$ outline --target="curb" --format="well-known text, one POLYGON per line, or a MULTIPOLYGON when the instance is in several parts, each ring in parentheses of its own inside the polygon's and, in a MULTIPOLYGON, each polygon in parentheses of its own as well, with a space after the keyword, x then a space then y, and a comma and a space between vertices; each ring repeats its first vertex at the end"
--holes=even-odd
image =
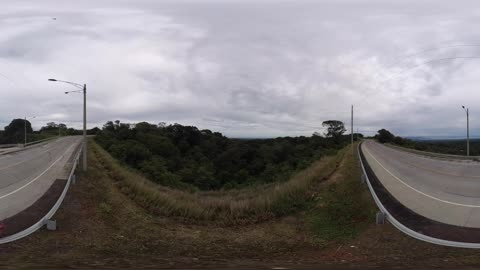
POLYGON ((480 158, 480 156, 467 156, 448 154, 430 152, 413 149, 400 146, 391 144, 383 144, 386 146, 396 150, 415 154, 420 155, 426 157, 448 160, 467 161, 478 161, 480 158))

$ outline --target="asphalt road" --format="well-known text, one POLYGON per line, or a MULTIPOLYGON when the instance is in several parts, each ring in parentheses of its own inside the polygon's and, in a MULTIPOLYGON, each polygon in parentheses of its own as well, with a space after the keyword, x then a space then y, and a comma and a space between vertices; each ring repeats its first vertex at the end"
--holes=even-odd
POLYGON ((480 162, 473 161, 447 160, 441 160, 391 148, 367 139, 362 145, 364 155, 375 174, 389 192, 406 207, 419 214, 433 220, 453 225, 476 228, 480 228, 480 162))
POLYGON ((81 141, 81 136, 74 136, 72 137, 64 137, 17 152, 0 155, 0 221, 16 214, 22 211, 30 206, 42 196, 46 192, 56 179, 63 179, 67 178, 72 165, 72 155, 81 141))

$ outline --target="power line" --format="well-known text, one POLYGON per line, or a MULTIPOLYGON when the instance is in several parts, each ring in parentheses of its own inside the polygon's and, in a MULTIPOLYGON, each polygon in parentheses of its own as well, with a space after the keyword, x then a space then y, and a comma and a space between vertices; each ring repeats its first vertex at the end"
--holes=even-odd
POLYGON ((409 58, 431 52, 439 51, 443 49, 453 48, 464 47, 480 47, 480 45, 478 44, 458 44, 454 45, 450 45, 439 47, 433 47, 421 50, 415 51, 413 53, 404 55, 395 59, 398 60, 386 67, 390 67, 402 62, 406 61, 409 58))
POLYGON ((379 88, 384 84, 388 82, 392 79, 399 77, 399 76, 404 74, 407 72, 419 67, 433 63, 438 62, 449 60, 462 59, 480 59, 480 56, 454 56, 456 57, 451 57, 439 58, 431 59, 416 65, 400 71, 394 74, 382 82, 381 82, 374 88, 374 92, 369 94, 368 96, 364 96, 362 100, 357 104, 362 105, 363 105, 363 102, 369 97, 381 91, 379 88))
POLYGON ((0 72, 0 77, 2 77, 9 81, 11 84, 15 85, 13 80, 5 75, 1 73, 0 72))

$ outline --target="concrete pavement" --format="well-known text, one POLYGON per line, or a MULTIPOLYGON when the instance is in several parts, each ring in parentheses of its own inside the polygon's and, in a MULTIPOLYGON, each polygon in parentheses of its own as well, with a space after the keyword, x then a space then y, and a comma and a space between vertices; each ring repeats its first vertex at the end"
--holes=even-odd
POLYGON ((452 225, 474 228, 480 228, 480 163, 475 161, 440 160, 384 146, 371 140, 368 140, 362 144, 362 150, 368 163, 385 188, 401 203, 408 208, 418 214, 433 220, 452 225))
POLYGON ((50 142, 17 152, 0 155, 0 221, 16 214, 26 209, 38 200, 50 187, 54 183, 56 179, 64 179, 68 177, 68 173, 71 168, 74 152, 81 143, 81 136, 74 136, 70 137, 65 137, 50 141, 50 142))

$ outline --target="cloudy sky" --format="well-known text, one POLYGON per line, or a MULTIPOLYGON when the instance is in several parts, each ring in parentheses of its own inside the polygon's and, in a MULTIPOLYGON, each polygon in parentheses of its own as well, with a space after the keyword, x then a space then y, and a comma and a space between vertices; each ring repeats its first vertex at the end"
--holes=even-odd
POLYGON ((400 135, 464 135, 466 119, 460 105, 470 106, 472 134, 480 135, 479 115, 480 87, 480 35, 475 27, 480 23, 480 4, 475 1, 372 1, 356 0, 306 1, 242 0, 206 1, 115 0, 49 1, 0 0, 0 126, 5 126, 14 118, 37 116, 31 121, 36 129, 50 121, 65 123, 69 126, 81 127, 82 98, 80 94, 64 95, 64 91, 76 89, 64 84, 47 82, 48 77, 88 84, 88 127, 101 126, 110 119, 133 123, 141 121, 177 123, 211 129, 233 137, 255 137, 308 135, 321 130, 322 120, 337 119, 350 124, 350 105, 355 107, 355 129, 370 135, 380 128, 386 128, 400 135))

